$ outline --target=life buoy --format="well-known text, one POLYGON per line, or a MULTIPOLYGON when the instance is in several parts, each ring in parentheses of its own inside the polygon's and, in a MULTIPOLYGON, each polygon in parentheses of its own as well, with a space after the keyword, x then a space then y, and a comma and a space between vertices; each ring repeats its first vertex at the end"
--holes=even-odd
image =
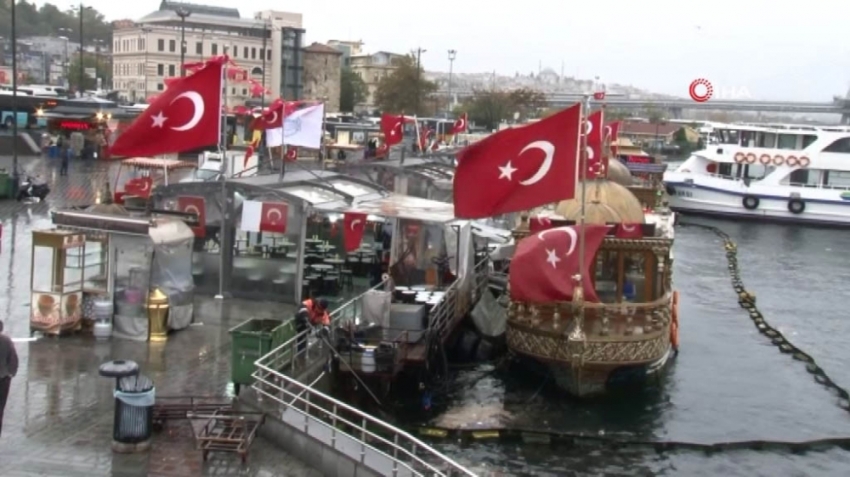
POLYGON ((739 152, 735 154, 734 159, 736 163, 742 163, 745 161, 746 157, 747 156, 743 153, 739 152))
POLYGON ((805 168, 809 166, 810 164, 810 160, 808 157, 804 156, 802 156, 801 158, 800 156, 799 163, 800 167, 805 168))
POLYGON ((783 156, 777 155, 773 157, 772 160, 774 166, 779 166, 783 164, 784 160, 783 156))
MULTIPOLYGON (((789 156, 786 161, 786 165, 790 167, 797 167, 799 163, 797 158, 794 156, 789 156)), ((782 156, 777 156, 780 157, 782 156)))
POLYGON ((759 198, 754 196, 747 195, 742 198, 742 203, 745 209, 749 210, 753 210, 758 207, 760 202, 759 198))
POLYGON ((797 214, 801 214, 805 209, 805 203, 800 199, 795 198, 788 201, 788 209, 790 213, 797 214))
POLYGON ((678 301, 678 291, 674 291, 673 293, 671 313, 670 340, 672 347, 677 352, 679 348, 679 341, 678 330, 679 326, 678 301))
POLYGON ((761 164, 766 166, 770 164, 771 162, 771 158, 769 155, 765 154, 764 154, 760 156, 759 160, 761 164))
POLYGON ((750 153, 746 155, 746 162, 749 164, 753 164, 756 162, 757 158, 755 154, 754 153, 750 153))

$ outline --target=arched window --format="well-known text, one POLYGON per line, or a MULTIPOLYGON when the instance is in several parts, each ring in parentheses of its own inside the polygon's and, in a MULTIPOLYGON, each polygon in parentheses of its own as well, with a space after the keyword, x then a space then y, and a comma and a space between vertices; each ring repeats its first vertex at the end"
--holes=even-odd
POLYGON ((251 74, 256 76, 260 76, 264 73, 263 72, 262 68, 258 67, 254 67, 251 72, 251 74))

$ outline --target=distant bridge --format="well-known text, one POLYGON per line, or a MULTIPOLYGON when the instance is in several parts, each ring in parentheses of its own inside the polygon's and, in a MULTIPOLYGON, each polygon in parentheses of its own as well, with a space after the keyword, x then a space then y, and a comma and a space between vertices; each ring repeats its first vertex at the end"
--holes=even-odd
MULTIPOLYGON (((650 108, 668 110, 674 118, 679 118, 683 110, 708 110, 743 111, 818 114, 834 114, 842 116, 842 123, 850 124, 850 98, 843 98, 837 97, 831 102, 758 101, 752 100, 710 100, 701 103, 688 99, 630 99, 621 94, 608 93, 606 97, 605 103, 612 108, 623 109, 643 109, 650 108)), ((548 105, 552 107, 565 107, 582 100, 585 95, 578 93, 550 93, 546 95, 548 105)), ((452 91, 452 96, 458 101, 472 96, 474 91, 468 90, 452 91)), ((447 96, 449 91, 441 90, 436 94, 447 96)))

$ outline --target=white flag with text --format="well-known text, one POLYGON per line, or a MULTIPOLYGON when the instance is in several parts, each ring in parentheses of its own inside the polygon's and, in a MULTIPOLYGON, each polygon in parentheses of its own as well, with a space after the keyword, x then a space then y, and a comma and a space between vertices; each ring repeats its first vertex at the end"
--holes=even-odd
POLYGON ((266 143, 267 147, 277 147, 283 144, 283 128, 275 128, 273 129, 269 129, 265 131, 266 137, 266 143))
POLYGON ((323 131, 324 108, 324 104, 309 107, 298 110, 290 114, 284 119, 283 130, 283 143, 292 146, 297 146, 314 149, 318 149, 321 147, 323 131))

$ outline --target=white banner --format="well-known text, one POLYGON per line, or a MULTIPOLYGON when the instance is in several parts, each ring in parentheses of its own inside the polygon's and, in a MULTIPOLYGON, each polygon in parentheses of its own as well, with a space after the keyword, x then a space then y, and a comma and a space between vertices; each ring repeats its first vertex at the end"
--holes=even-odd
POLYGON ((274 129, 269 129, 265 131, 266 137, 266 143, 267 147, 277 147, 283 145, 283 128, 276 128, 274 129))
POLYGON ((258 201, 244 200, 242 206, 241 230, 247 232, 260 232, 260 224, 262 212, 262 202, 258 201))
POLYGON ((283 142, 287 145, 304 147, 318 150, 321 146, 323 132, 324 104, 319 105, 305 108, 295 111, 285 118, 283 128, 283 142))

